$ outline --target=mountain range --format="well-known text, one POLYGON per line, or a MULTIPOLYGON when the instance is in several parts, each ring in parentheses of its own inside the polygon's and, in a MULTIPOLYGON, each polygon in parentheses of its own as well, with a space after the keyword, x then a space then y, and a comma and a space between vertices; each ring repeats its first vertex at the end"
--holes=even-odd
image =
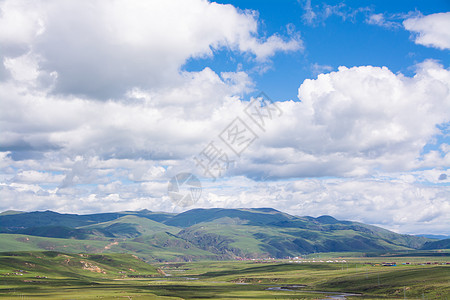
POLYGON ((439 249, 450 248, 450 239, 436 240, 418 236, 400 234, 378 227, 356 222, 338 220, 330 216, 310 217, 306 216, 300 217, 287 214, 271 208, 233 209, 212 208, 214 209, 194 209, 177 214, 144 210, 82 215, 74 214, 65 214, 49 211, 29 212, 7 211, 0 214, 0 251, 29 250, 53 250, 71 253, 85 252, 92 253, 127 253, 136 255, 148 261, 181 261, 207 259, 215 260, 243 258, 283 258, 323 252, 361 252, 365 253, 425 249, 439 249))

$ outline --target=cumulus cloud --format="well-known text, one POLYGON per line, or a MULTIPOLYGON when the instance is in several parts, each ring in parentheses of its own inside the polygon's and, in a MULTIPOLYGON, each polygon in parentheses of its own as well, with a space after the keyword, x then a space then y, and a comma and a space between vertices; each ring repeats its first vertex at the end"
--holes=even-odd
POLYGON ((432 47, 444 50, 445 49, 450 49, 450 32, 446 29, 450 27, 450 11, 445 13, 438 13, 429 15, 410 18, 406 19, 403 23, 404 28, 414 34, 414 39, 415 43, 429 47, 432 47))
POLYGON ((317 79, 306 79, 299 89, 299 102, 288 101, 277 104, 284 112, 282 117, 272 122, 255 147, 251 147, 244 163, 236 165, 240 174, 252 174, 256 177, 351 176, 365 176, 380 168, 387 171, 413 170, 420 167, 429 167, 447 164, 449 158, 438 153, 421 154, 424 146, 436 135, 443 134, 436 126, 450 122, 450 71, 433 61, 426 61, 418 65, 415 77, 407 77, 401 74, 395 74, 385 67, 366 66, 349 68, 340 67, 338 71, 319 75, 317 79))
MULTIPOLYGON (((396 171, 413 170, 420 167, 431 167, 446 163, 446 156, 433 152, 422 155, 422 148, 441 132, 437 126, 449 122, 450 100, 450 72, 435 62, 427 61, 418 65, 414 78, 392 73, 389 69, 369 66, 348 68, 340 67, 338 71, 319 75, 317 79, 304 81, 299 90, 299 101, 277 102, 278 107, 283 111, 282 116, 267 123, 266 132, 261 131, 250 120, 244 119, 255 131, 259 137, 238 160, 229 174, 249 176, 253 178, 264 177, 283 178, 313 176, 364 176, 378 169, 396 171)), ((243 112, 248 103, 233 95, 231 91, 248 78, 244 73, 225 74, 221 77, 208 68, 200 72, 187 74, 178 86, 156 92, 135 90, 125 102, 99 102, 82 99, 68 99, 42 94, 23 94, 20 89, 15 91, 4 86, 3 101, 12 110, 0 112, 4 121, 3 150, 18 154, 30 152, 43 154, 54 152, 73 157, 77 155, 125 159, 143 159, 159 161, 171 160, 181 162, 200 152, 209 142, 217 137, 236 116, 245 117, 243 112), (242 80, 229 80, 231 75, 242 80)))
POLYGON ((251 11, 241 11, 230 5, 222 5, 199 0, 151 1, 118 1, 110 2, 96 1, 87 3, 76 1, 22 1, 4 1, 0 3, 0 41, 4 50, 0 57, 2 61, 6 61, 13 77, 32 76, 39 71, 48 77, 53 73, 54 93, 81 95, 98 99, 118 98, 131 89, 136 88, 154 89, 160 87, 167 87, 175 81, 182 66, 189 58, 212 56, 213 52, 224 48, 253 55, 257 61, 265 61, 279 51, 295 51, 302 48, 302 42, 299 36, 295 33, 288 39, 275 34, 266 38, 259 37, 257 15, 251 11), (25 59, 29 67, 34 66, 34 70, 27 72, 22 68, 25 59))

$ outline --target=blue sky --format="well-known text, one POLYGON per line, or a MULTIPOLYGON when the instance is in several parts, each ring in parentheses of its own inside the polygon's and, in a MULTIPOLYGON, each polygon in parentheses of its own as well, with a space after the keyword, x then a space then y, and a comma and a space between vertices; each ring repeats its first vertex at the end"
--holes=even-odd
MULTIPOLYGON (((311 7, 318 17, 310 23, 306 22, 302 17, 305 13, 306 1, 278 1, 275 6, 274 1, 219 1, 219 3, 234 5, 242 10, 251 9, 258 12, 261 30, 267 35, 277 33, 286 35, 288 25, 299 31, 304 42, 305 49, 299 52, 280 54, 272 58, 269 70, 263 74, 255 74, 256 89, 266 91, 272 98, 282 101, 288 99, 297 99, 298 80, 317 77, 317 72, 312 65, 328 66, 335 70, 340 66, 355 66, 366 65, 387 66, 392 71, 410 75, 413 74, 412 66, 426 59, 431 58, 437 59, 448 66, 448 52, 415 44, 409 31, 404 30, 401 26, 406 14, 430 14, 449 11, 450 5, 449 1, 312 1, 311 7), (388 20, 396 24, 389 28, 368 24, 366 21, 370 15, 380 13, 392 19, 388 20), (326 6, 336 7, 341 15, 332 14, 326 18, 323 14, 326 6)), ((251 69, 252 65, 247 60, 233 56, 227 51, 223 51, 211 58, 190 61, 183 67, 187 70, 198 70, 208 66, 218 72, 236 70, 238 62, 251 69)))
POLYGON ((61 212, 84 213, 144 209, 175 212, 198 207, 271 207, 297 215, 325 215, 377 225, 402 233, 450 234, 450 141, 449 137, 450 111, 450 3, 446 1, 251 1, 210 2, 199 0, 144 1, 136 0, 80 2, 1 0, 0 8, 0 105, 7 109, 0 110, 0 210, 53 210, 61 212), (182 173, 193 173, 202 184, 202 196, 195 201, 177 202, 168 191, 169 181, 182 173), (257 98, 262 91, 271 99, 257 98))

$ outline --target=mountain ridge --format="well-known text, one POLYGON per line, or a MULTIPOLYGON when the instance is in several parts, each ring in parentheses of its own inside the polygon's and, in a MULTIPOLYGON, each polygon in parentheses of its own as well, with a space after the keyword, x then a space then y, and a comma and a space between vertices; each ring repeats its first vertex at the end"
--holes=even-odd
MULTIPOLYGON (((288 214, 272 208, 247 208, 233 209, 221 208, 203 209, 199 208, 176 214, 146 210, 102 213, 81 215, 77 214, 65 214, 49 211, 0 214, 0 232, 6 246, 0 247, 1 251, 11 251, 15 247, 26 249, 61 250, 72 252, 83 250, 94 252, 122 252, 135 254, 145 259, 162 261, 173 260, 255 258, 275 257, 279 258, 290 257, 319 252, 372 252, 409 250, 420 249, 426 244, 427 248, 434 247, 433 239, 397 233, 376 226, 350 221, 339 220, 331 216, 310 217, 306 216, 301 217, 288 214)), ((442 243, 435 245, 442 248, 442 243)))

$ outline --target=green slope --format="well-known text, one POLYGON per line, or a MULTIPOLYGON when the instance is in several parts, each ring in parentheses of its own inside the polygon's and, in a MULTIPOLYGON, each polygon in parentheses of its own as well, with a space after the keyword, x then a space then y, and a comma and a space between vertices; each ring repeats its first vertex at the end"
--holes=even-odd
POLYGON ((186 261, 204 259, 220 259, 219 256, 207 251, 201 249, 189 242, 167 232, 160 232, 150 235, 144 235, 134 239, 127 239, 123 238, 119 239, 97 240, 84 240, 40 237, 14 234, 0 234, 0 252, 7 251, 24 251, 45 250, 58 251, 70 253, 78 253, 82 252, 89 253, 126 253, 135 255, 147 261, 186 261))
POLYGON ((450 249, 450 239, 445 239, 441 240, 428 242, 423 245, 421 249, 425 250, 440 249, 450 249))
POLYGON ((173 214, 167 213, 152 212, 147 210, 140 210, 142 211, 130 212, 124 211, 126 212, 104 213, 83 215, 73 214, 61 214, 56 212, 48 211, 24 212, 7 211, 0 214, 0 229, 3 230, 8 229, 13 231, 19 229, 35 227, 52 226, 59 226, 72 228, 77 227, 101 223, 111 221, 127 215, 133 215, 160 222, 164 221, 173 216, 173 214))
POLYGON ((164 223, 168 225, 180 227, 187 227, 204 222, 208 222, 225 217, 230 218, 236 218, 245 221, 246 224, 251 225, 257 225, 262 226, 278 222, 287 221, 296 218, 289 215, 270 208, 242 209, 233 209, 213 208, 211 209, 194 209, 178 214, 167 220, 164 223))
POLYGON ((43 212, 30 212, 19 214, 14 214, 0 215, 0 228, 7 228, 11 229, 35 227, 46 226, 56 226, 75 227, 113 220, 123 215, 119 213, 110 213, 86 215, 68 214, 61 214, 50 211, 45 211, 43 212))
POLYGON ((0 253, 0 273, 4 276, 22 274, 23 278, 40 278, 44 273, 46 277, 59 278, 63 277, 76 278, 103 278, 107 277, 114 278, 125 276, 125 274, 143 274, 155 276, 159 274, 157 268, 144 262, 132 255, 126 254, 74 254, 51 251, 45 251, 43 252, 4 252, 0 253))
POLYGON ((12 234, 0 234, 0 251, 18 251, 41 250, 47 250, 69 252, 82 252, 101 253, 110 242, 106 240, 81 240, 73 239, 51 238, 26 235, 12 234))
POLYGON ((177 214, 157 213, 146 210, 134 212, 124 212, 86 215, 60 214, 51 211, 0 215, 0 229, 3 233, 0 250, 36 250, 40 249, 70 252, 132 253, 147 260, 162 261, 166 260, 185 261, 203 259, 232 259, 236 257, 254 258, 269 257, 283 258, 318 252, 380 252, 419 249, 432 240, 422 237, 398 234, 378 227, 355 222, 337 220, 331 216, 311 217, 297 217, 269 208, 243 209, 196 209, 177 214))
POLYGON ((77 229, 95 229, 99 230, 104 233, 108 233, 115 237, 124 237, 129 238, 138 236, 146 234, 151 234, 159 232, 167 232, 175 234, 181 230, 179 228, 170 226, 145 218, 133 215, 127 215, 111 221, 90 225, 80 227, 77 229))
POLYGON ((410 249, 406 246, 390 242, 382 238, 375 237, 367 233, 347 230, 318 231, 293 228, 283 228, 272 226, 255 226, 232 224, 225 225, 215 222, 208 222, 199 224, 185 229, 178 234, 182 238, 190 241, 200 248, 220 255, 237 256, 250 258, 255 257, 277 257, 277 258, 298 256, 307 253, 324 252, 369 251, 403 250, 410 249))

